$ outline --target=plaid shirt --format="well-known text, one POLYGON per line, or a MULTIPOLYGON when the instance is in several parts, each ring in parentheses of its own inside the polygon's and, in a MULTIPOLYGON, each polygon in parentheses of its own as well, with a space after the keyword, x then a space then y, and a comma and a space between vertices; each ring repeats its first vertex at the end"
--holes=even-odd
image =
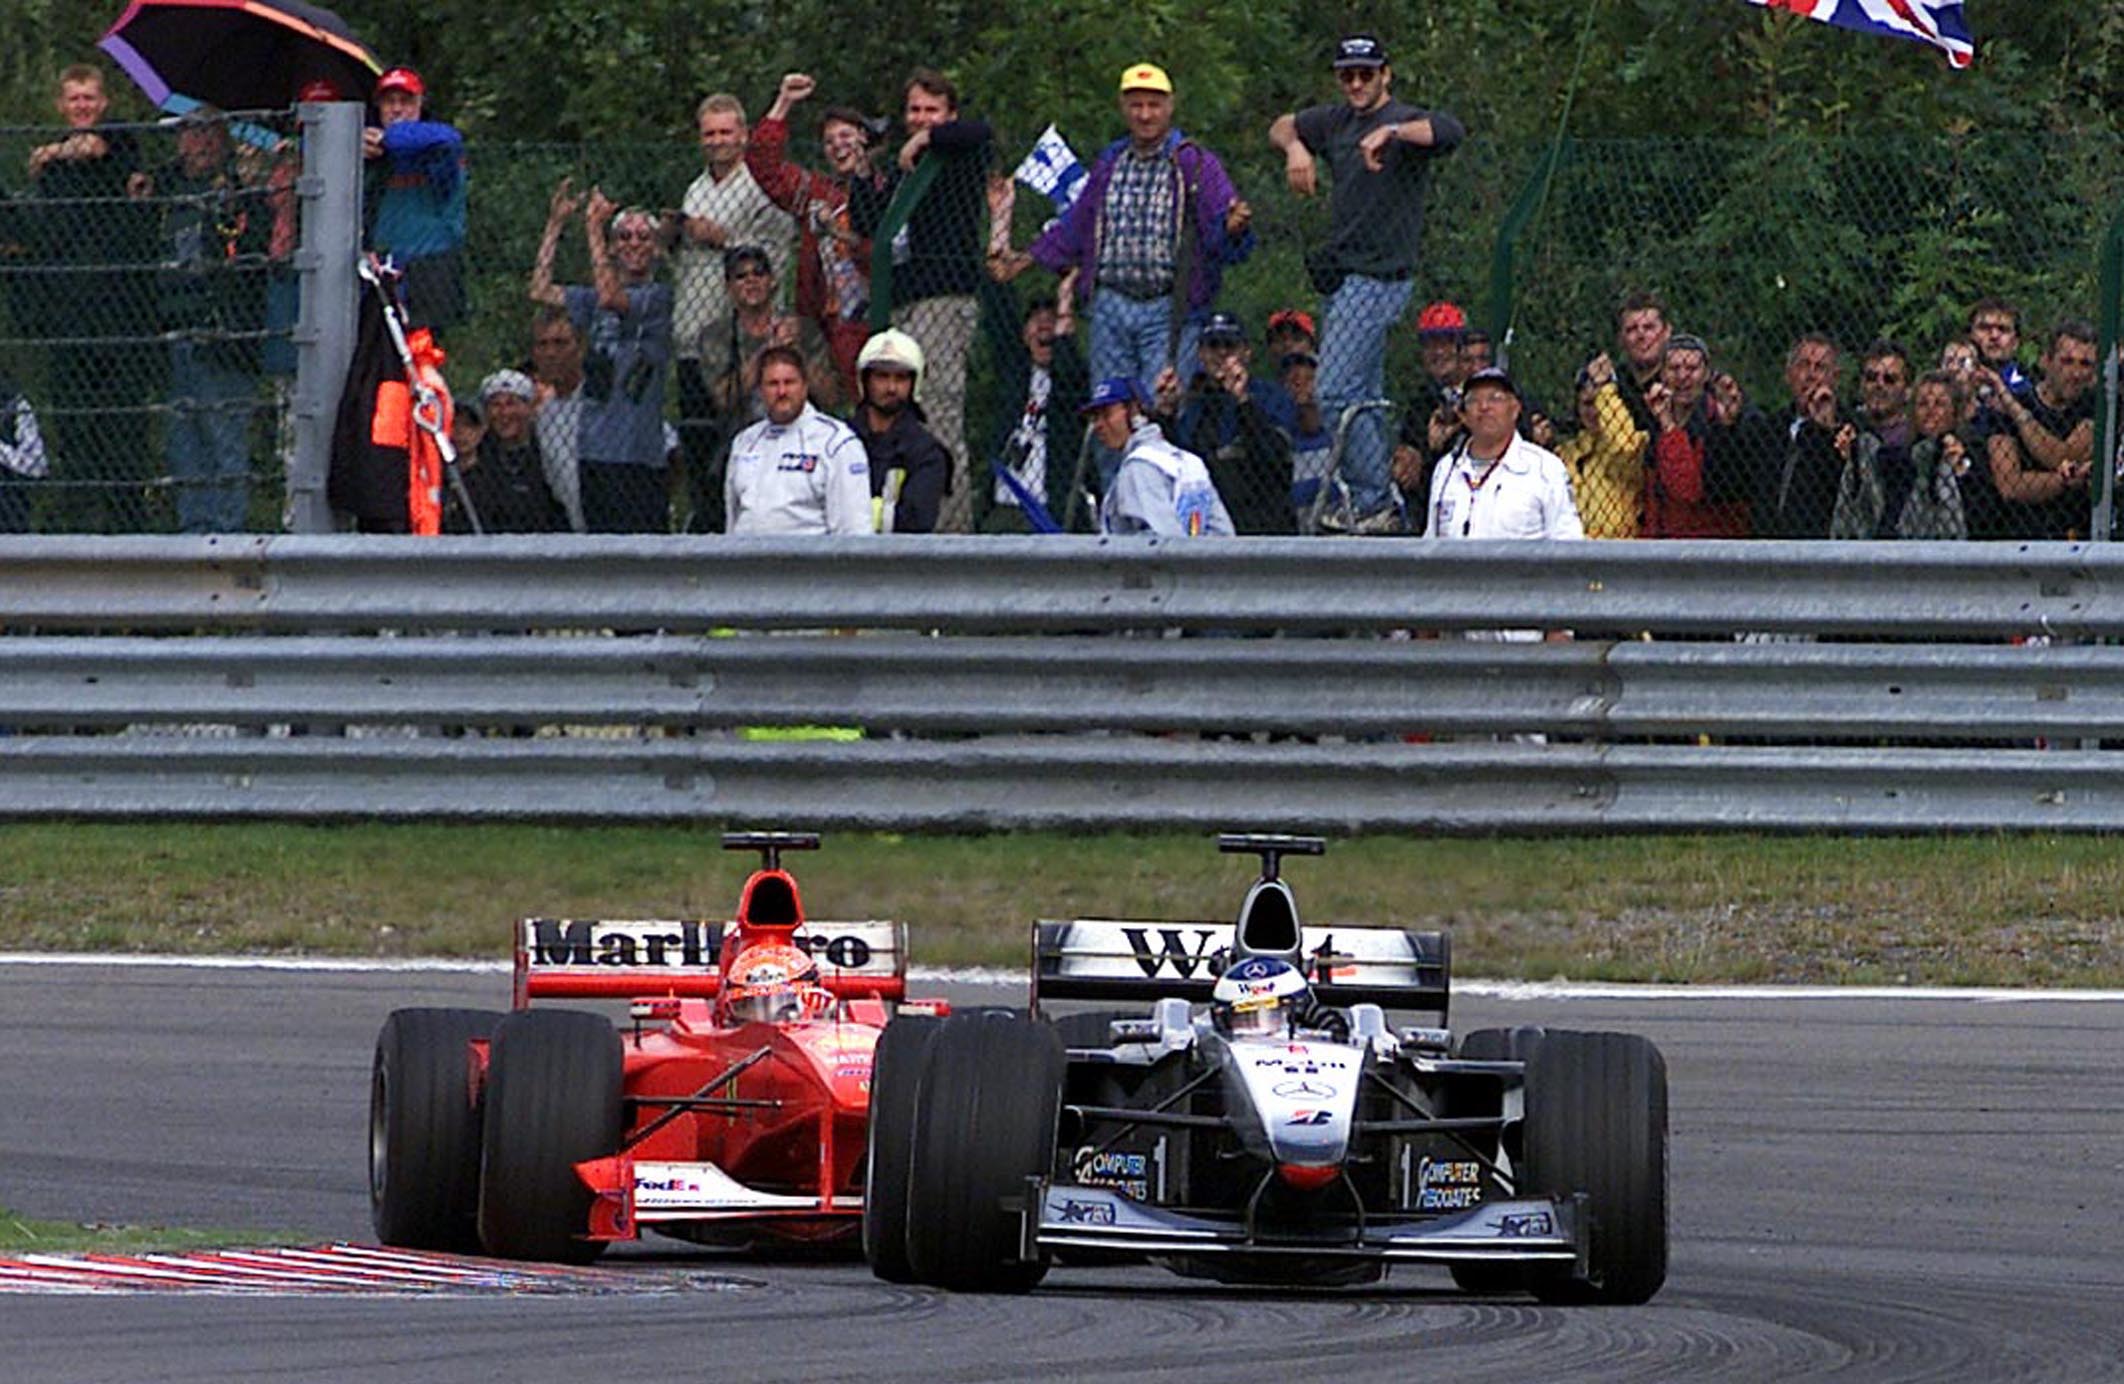
POLYGON ((1174 283, 1178 209, 1176 196, 1177 170, 1168 152, 1145 158, 1128 149, 1116 159, 1104 202, 1096 277, 1098 285, 1139 299, 1153 299, 1170 294, 1174 283))

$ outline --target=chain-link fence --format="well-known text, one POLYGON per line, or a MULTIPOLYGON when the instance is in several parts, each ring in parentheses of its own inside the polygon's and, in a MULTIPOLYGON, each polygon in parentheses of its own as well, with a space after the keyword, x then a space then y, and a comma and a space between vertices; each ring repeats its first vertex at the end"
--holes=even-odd
MULTIPOLYGON (((2121 179, 2114 141, 1950 136, 1889 146, 1820 140, 1469 142, 1434 161, 1413 275, 1337 276, 1318 253, 1341 229, 1324 165, 1320 197, 1296 198, 1274 150, 1173 148, 1160 178, 1132 169, 1093 179, 1095 243, 1056 235, 1048 196, 991 178, 1019 166, 1033 141, 939 142, 902 173, 903 130, 866 130, 851 119, 753 124, 749 161, 735 112, 703 110, 713 138, 615 146, 472 144, 464 316, 440 330, 460 400, 509 369, 461 438, 475 467, 498 455, 514 477, 541 476, 568 525, 723 530, 731 440, 760 417, 759 351, 794 345, 812 403, 843 419, 856 412, 858 352, 872 332, 899 325, 924 354, 920 402, 950 471, 887 410, 857 421, 903 527, 1004 531, 1095 527, 1120 461, 1076 412, 1102 375, 1132 376, 1163 436, 1200 457, 1238 532, 1426 532, 1446 511, 1472 537, 1529 520, 1491 513, 1470 467, 1464 496, 1433 479, 1465 465, 1461 388, 1486 360, 1508 363, 1520 397, 1520 431, 1561 455, 1584 528, 1594 536, 2087 537, 2100 487, 2097 255, 2121 179), (605 243, 619 278, 669 295, 645 321, 600 309, 591 257, 584 193, 645 213, 605 243), (1059 269, 1074 262, 1094 290, 1051 308, 1059 269)), ((0 478, 0 527, 82 532, 277 526, 276 351, 293 316, 283 161, 236 130, 216 175, 183 175, 182 131, 161 125, 130 130, 131 160, 37 157, 66 131, 0 131, 0 354, 15 436, 0 478)), ((1075 156, 1097 172, 1097 147, 1078 137, 1075 156)))
POLYGON ((203 532, 279 529, 283 470, 280 439, 293 356, 296 147, 280 115, 201 116, 147 125, 64 129, 0 129, 0 532, 203 532))

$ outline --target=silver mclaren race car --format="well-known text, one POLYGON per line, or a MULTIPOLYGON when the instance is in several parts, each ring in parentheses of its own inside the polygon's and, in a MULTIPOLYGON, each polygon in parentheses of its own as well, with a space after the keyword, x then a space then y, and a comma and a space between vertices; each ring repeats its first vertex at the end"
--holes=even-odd
POLYGON ((1318 837, 1226 836, 1221 849, 1259 854, 1263 865, 1232 925, 1094 920, 1036 923, 1032 1007, 892 1022, 876 1049, 863 1229, 866 1256, 880 1278, 969 1290, 1025 1291, 1054 1263, 1157 1262, 1181 1274, 1235 1283, 1350 1284, 1377 1281, 1394 1262, 1442 1263, 1464 1290, 1528 1293, 1548 1303, 1643 1303, 1663 1285, 1667 1261, 1667 1096, 1663 1056, 1641 1036, 1530 1027, 1449 1032, 1449 940, 1443 932, 1304 926, 1280 858, 1324 851, 1318 837), (1062 1000, 1132 1006, 1054 1016, 1062 1000))

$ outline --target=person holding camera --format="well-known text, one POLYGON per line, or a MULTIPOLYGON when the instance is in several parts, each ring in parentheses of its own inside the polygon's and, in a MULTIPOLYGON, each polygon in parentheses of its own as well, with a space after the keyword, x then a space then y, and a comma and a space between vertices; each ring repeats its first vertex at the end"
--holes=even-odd
POLYGON ((666 372, 672 357, 674 291, 654 278, 662 256, 663 233, 656 215, 644 207, 620 208, 597 186, 585 198, 574 191, 571 178, 563 178, 555 190, 530 282, 532 301, 565 309, 586 343, 578 453, 578 480, 585 526, 589 532, 667 532, 669 527, 669 467, 663 420, 666 372), (562 286, 553 282, 553 261, 565 222, 579 212, 583 215, 594 284, 562 286))
POLYGON ((1198 344, 1198 368, 1184 390, 1173 368, 1162 370, 1155 383, 1155 414, 1163 432, 1174 445, 1203 458, 1239 534, 1294 534, 1295 517, 1291 502, 1291 436, 1296 427, 1295 406, 1275 378, 1254 379, 1250 372, 1251 352, 1244 326, 1235 314, 1221 310, 1211 314, 1203 326, 1198 344))
MULTIPOLYGON (((1351 404, 1384 396, 1385 340, 1410 299, 1433 160, 1460 145, 1467 131, 1447 112, 1423 110, 1391 97, 1392 71, 1385 47, 1375 35, 1359 33, 1341 40, 1332 63, 1344 100, 1278 116, 1269 131, 1270 142, 1285 156, 1288 184, 1302 198, 1317 191, 1317 159, 1325 157, 1332 180, 1329 239, 1307 254, 1307 268, 1324 300, 1319 387, 1323 407, 1334 417, 1351 404)), ((1356 533, 1393 533, 1404 527, 1392 494, 1384 416, 1370 411, 1352 422, 1342 469, 1350 490, 1349 512, 1331 517, 1337 527, 1356 533)))

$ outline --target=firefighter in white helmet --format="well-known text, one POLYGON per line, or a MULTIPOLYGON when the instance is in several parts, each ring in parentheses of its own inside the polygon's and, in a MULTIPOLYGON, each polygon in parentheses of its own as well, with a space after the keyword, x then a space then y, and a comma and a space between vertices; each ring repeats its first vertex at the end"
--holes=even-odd
POLYGON ((942 499, 951 479, 951 456, 928 429, 918 399, 925 359, 918 343, 906 333, 892 328, 869 337, 856 361, 860 396, 852 422, 869 459, 874 528, 879 532, 928 533, 935 530, 942 499))

